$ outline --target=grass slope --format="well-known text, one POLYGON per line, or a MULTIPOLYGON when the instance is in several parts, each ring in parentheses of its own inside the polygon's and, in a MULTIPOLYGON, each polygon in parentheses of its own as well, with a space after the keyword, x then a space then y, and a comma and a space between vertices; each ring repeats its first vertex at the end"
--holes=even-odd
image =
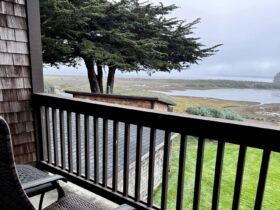
MULTIPOLYGON (((249 148, 247 151, 241 198, 240 201, 240 210, 254 209, 254 205, 261 160, 262 155, 262 151, 257 149, 249 148)), ((234 187, 239 146, 231 144, 226 144, 224 159, 221 187, 219 209, 231 209, 233 197, 234 187)), ((205 145, 204 161, 201 188, 200 209, 211 209, 212 195, 216 157, 217 143, 213 141, 207 141, 205 145)), ((280 154, 272 153, 263 205, 263 209, 276 210, 280 210, 280 205, 279 201, 280 195, 280 190, 279 186, 280 180, 280 154)), ((185 172, 184 197, 184 209, 192 209, 195 172, 197 149, 197 142, 195 138, 190 138, 187 145, 187 152, 185 172)), ((172 210, 176 208, 177 183, 178 175, 179 150, 180 146, 179 137, 173 142, 171 169, 169 177, 168 200, 168 209, 172 210)), ((161 193, 161 187, 158 187, 154 194, 155 204, 160 205, 161 193)))

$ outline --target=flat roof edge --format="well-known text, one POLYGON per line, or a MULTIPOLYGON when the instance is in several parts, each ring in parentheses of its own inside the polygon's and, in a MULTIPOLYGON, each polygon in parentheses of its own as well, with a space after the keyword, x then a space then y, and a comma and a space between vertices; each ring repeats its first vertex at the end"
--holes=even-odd
POLYGON ((86 92, 72 91, 67 91, 66 89, 65 93, 76 95, 87 96, 96 96, 106 98, 111 98, 128 99, 143 100, 147 100, 156 102, 160 102, 165 104, 175 106, 176 104, 175 102, 165 99, 164 99, 157 97, 138 96, 118 95, 120 94, 99 94, 86 92))

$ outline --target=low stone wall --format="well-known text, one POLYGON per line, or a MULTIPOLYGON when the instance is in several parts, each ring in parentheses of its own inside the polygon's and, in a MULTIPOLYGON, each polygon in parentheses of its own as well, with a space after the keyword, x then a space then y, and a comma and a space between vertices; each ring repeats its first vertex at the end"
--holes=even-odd
MULTIPOLYGON (((162 180, 163 161, 164 151, 164 142, 156 147, 155 153, 155 157, 154 180, 154 190, 161 184, 162 180)), ((147 155, 142 156, 141 169, 141 177, 140 194, 140 198, 141 200, 145 200, 147 196, 148 191, 149 169, 149 153, 145 154, 147 155)), ((135 194, 135 182, 136 172, 135 170, 136 166, 136 162, 135 162, 131 164, 130 163, 129 172, 129 192, 128 192, 130 196, 134 196, 135 194)), ((123 171, 120 171, 118 175, 118 191, 123 191, 123 171)), ((112 184, 112 180, 111 178, 108 182, 109 186, 113 185, 112 184)), ((170 158, 171 160, 171 155, 170 158)))

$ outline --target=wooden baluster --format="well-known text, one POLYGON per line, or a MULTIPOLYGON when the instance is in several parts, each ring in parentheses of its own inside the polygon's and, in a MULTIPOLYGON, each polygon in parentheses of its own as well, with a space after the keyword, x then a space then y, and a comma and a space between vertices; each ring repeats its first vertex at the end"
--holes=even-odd
POLYGON ((155 157, 155 153, 156 129, 155 128, 151 128, 150 135, 150 141, 149 158, 149 173, 148 178, 149 176, 148 183, 148 192, 147 203, 148 207, 152 207, 153 205, 153 200, 154 182, 154 171, 155 157))
POLYGON ((80 171, 82 171, 81 166, 81 119, 80 121, 81 116, 80 114, 76 114, 76 155, 77 171, 77 175, 80 176, 81 176, 82 172, 80 171))
POLYGON ((87 115, 86 114, 84 118, 85 132, 84 130, 85 134, 84 145, 85 146, 84 151, 85 149, 85 176, 88 181, 90 178, 90 148, 89 131, 89 116, 87 115))
POLYGON ((119 132, 119 123, 118 121, 114 121, 113 126, 113 180, 112 187, 114 192, 117 192, 118 188, 118 148, 119 142, 118 144, 119 132))
POLYGON ((200 196, 201 188, 201 182, 203 166, 204 153, 204 149, 205 141, 203 138, 199 138, 198 141, 197 159, 196 166, 195 180, 194 197, 193 209, 199 209, 200 196))
POLYGON ((141 172, 142 154, 142 149, 143 131, 143 126, 137 126, 137 134, 136 151, 136 164, 135 175, 136 173, 135 180, 135 201, 140 201, 140 197, 141 183, 141 172))
POLYGON ((265 187, 268 170, 271 153, 271 150, 264 149, 262 159, 260 173, 259 178, 257 190, 255 204, 254 209, 257 210, 261 210, 262 206, 263 199, 265 187))
POLYGON ((106 187, 107 187, 108 171, 108 121, 107 119, 103 119, 103 186, 106 187))
POLYGON ((45 111, 46 123, 46 133, 47 151, 48 163, 52 163, 52 158, 51 139, 50 124, 51 124, 50 121, 50 109, 49 107, 45 107, 45 111))
POLYGON ((243 145, 241 145, 239 149, 239 153, 237 166, 237 170, 235 182, 234 195, 233 200, 232 209, 239 209, 239 205, 241 193, 242 185, 243 175, 245 164, 245 159, 246 155, 247 147, 243 145))
POLYGON ((162 183, 161 208, 162 210, 166 210, 167 208, 168 190, 168 181, 169 165, 171 149, 171 132, 167 131, 165 131, 164 149, 163 166, 162 179, 162 183))
POLYGON ((66 166, 65 153, 65 125, 64 118, 65 120, 64 111, 62 110, 60 110, 60 116, 59 114, 60 120, 59 119, 60 123, 60 131, 61 147, 61 165, 63 170, 65 170, 66 166))
POLYGON ((72 114, 71 112, 67 112, 67 131, 68 147, 68 164, 69 172, 72 173, 73 173, 73 154, 72 137, 72 114))
POLYGON ((125 124, 125 129, 124 146, 124 166, 123 183, 123 192, 124 196, 128 196, 129 182, 129 160, 130 142, 130 124, 126 123, 125 124))
POLYGON ((181 134, 180 152, 179 157, 179 162, 178 179, 177 192, 176 209, 178 210, 182 210, 183 205, 184 187, 183 188, 184 184, 185 167, 186 157, 187 143, 187 139, 185 134, 181 134))
POLYGON ((97 117, 94 117, 94 180, 97 185, 99 182, 99 121, 97 117))
POLYGON ((220 189, 222 174, 223 165, 224 151, 225 147, 225 143, 221 141, 218 142, 218 143, 216 159, 215 173, 214 182, 213 192, 212 201, 212 210, 218 210, 220 193, 220 189))

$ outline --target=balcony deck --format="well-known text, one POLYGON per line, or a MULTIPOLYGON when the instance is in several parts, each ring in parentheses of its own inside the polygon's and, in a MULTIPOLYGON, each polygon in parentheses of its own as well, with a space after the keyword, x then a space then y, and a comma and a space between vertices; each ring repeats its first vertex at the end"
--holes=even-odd
MULTIPOLYGON (((100 207, 100 209, 108 210, 112 210, 117 207, 119 206, 119 205, 109 200, 99 196, 98 195, 91 192, 72 183, 68 182, 69 183, 59 182, 60 186, 62 187, 66 194, 77 194, 91 201, 91 202, 96 204, 96 206, 100 207)), ((48 206, 56 201, 58 196, 57 190, 53 190, 51 191, 46 193, 44 198, 43 207, 44 208, 48 206)), ((40 195, 38 195, 31 198, 30 199, 33 205, 38 209, 40 199, 40 195)))

